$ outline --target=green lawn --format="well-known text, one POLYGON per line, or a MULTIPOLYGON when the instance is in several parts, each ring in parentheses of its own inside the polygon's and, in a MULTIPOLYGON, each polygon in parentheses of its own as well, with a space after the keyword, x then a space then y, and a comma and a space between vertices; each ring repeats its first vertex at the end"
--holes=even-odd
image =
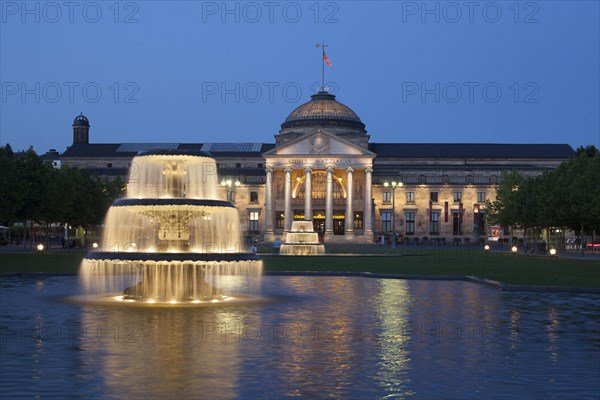
POLYGON ((30 252, 14 253, 0 253, 0 273, 13 272, 48 272, 52 273, 73 272, 77 272, 82 259, 86 252, 86 250, 73 250, 57 252, 35 253, 30 252))
MULTIPOLYGON (((308 256, 304 257, 269 255, 263 256, 265 271, 328 271, 389 273, 396 274, 430 276, 476 276, 513 284, 565 286, 600 287, 600 261, 530 256, 494 253, 483 253, 479 250, 462 250, 438 248, 436 249, 414 250, 391 256, 308 256)), ((76 272, 84 252, 80 251, 65 252, 4 254, 0 254, 0 272, 76 272)))
POLYGON ((353 256, 328 257, 324 256, 306 257, 272 256, 264 257, 266 271, 328 271, 371 272, 409 275, 432 276, 476 276, 516 285, 540 285, 561 286, 600 287, 600 262, 596 260, 579 260, 494 253, 484 254, 478 251, 460 250, 437 250, 429 251, 425 250, 419 253, 393 257, 363 257, 353 256))

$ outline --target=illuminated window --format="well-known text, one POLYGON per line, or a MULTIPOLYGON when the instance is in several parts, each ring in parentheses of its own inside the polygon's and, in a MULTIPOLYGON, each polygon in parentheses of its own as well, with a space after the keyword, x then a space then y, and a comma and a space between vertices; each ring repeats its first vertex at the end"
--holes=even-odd
POLYGON ((406 203, 409 204, 414 204, 415 200, 415 196, 414 192, 406 192, 406 203))
POLYGON ((253 211, 249 212, 249 232, 254 233, 258 233, 259 231, 259 212, 257 211, 253 211))
MULTIPOLYGON (((313 173, 311 181, 312 193, 312 199, 326 199, 326 185, 327 175, 324 173, 313 173)), ((333 199, 343 199, 343 193, 340 181, 334 178, 333 181, 333 199)), ((297 192, 297 198, 303 199, 305 196, 305 182, 303 181, 300 185, 297 192)))
POLYGON ((363 213, 361 212, 355 212, 354 215, 354 229, 362 229, 363 227, 363 213))

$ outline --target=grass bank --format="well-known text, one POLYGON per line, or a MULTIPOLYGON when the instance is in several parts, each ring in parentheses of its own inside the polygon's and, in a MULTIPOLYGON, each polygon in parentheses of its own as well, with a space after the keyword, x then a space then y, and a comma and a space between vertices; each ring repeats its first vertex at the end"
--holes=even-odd
POLYGON ((580 287, 600 287, 600 262, 596 260, 580 260, 493 253, 485 254, 479 251, 459 250, 435 250, 411 253, 404 256, 377 257, 343 256, 334 257, 320 256, 310 257, 268 256, 263 258, 266 271, 302 271, 369 272, 411 275, 434 276, 476 276, 515 285, 573 286, 580 287))
MULTIPOLYGON (((418 250, 387 256, 362 256, 358 255, 338 256, 307 256, 303 257, 270 255, 262 256, 266 271, 322 271, 345 272, 366 272, 430 276, 462 276, 471 275, 517 285, 544 285, 555 286, 600 287, 600 262, 596 260, 585 260, 518 255, 502 253, 484 253, 479 250, 462 250, 438 248, 433 250, 418 250)), ((66 252, 0 254, 0 273, 13 272, 77 272, 81 260, 85 252, 77 250, 66 252)))
POLYGON ((15 272, 37 272, 54 273, 77 272, 82 259, 87 251, 76 249, 77 250, 59 251, 53 251, 41 253, 29 252, 0 253, 0 273, 15 272))

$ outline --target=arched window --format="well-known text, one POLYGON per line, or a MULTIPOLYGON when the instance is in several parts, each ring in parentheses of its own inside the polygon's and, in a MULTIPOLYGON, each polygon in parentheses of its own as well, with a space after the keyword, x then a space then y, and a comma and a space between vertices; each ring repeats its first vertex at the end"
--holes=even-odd
MULTIPOLYGON (((327 174, 324 172, 313 172, 311 184, 312 188, 312 199, 326 199, 327 181, 327 174)), ((338 178, 333 177, 333 199, 340 199, 344 198, 344 191, 338 178)), ((305 183, 303 178, 297 190, 296 197, 301 199, 305 198, 305 183)))

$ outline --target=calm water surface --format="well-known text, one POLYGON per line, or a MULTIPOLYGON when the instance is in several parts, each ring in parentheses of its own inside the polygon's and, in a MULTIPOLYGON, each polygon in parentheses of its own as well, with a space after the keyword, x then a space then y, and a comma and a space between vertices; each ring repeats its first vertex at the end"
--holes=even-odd
POLYGON ((508 293, 466 282, 386 280, 351 277, 263 277, 262 294, 275 300, 271 303, 229 307, 160 308, 86 305, 69 303, 64 298, 78 293, 77 277, 49 277, 8 277, 0 278, 0 398, 140 398, 144 399, 219 398, 428 398, 467 399, 492 398, 586 399, 600 397, 600 297, 596 295, 516 292, 508 293))

